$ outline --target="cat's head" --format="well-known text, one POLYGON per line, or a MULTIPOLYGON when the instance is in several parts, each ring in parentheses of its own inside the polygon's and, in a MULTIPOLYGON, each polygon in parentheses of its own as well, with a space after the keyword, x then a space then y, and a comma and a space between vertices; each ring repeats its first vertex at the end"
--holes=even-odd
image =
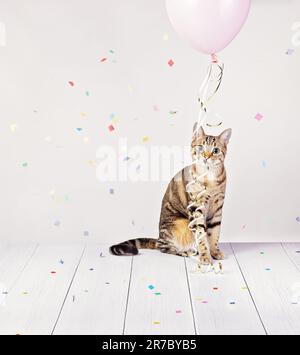
POLYGON ((230 140, 232 134, 232 130, 228 129, 218 136, 212 136, 208 135, 207 136, 202 126, 197 130, 197 123, 194 128, 192 144, 192 155, 193 161, 198 161, 202 163, 211 167, 218 166, 224 163, 227 151, 227 146, 230 140))

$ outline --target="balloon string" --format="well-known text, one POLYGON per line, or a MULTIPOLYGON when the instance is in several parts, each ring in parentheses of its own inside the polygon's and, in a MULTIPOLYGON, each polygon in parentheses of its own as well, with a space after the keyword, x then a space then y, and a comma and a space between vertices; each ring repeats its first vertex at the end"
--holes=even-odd
POLYGON ((200 108, 195 134, 204 123, 207 117, 207 113, 208 111, 207 107, 211 100, 215 97, 219 90, 222 82, 224 71, 224 63, 220 62, 217 56, 213 54, 211 57, 211 62, 208 69, 207 74, 200 88, 199 92, 199 96, 198 100, 200 104, 200 108))

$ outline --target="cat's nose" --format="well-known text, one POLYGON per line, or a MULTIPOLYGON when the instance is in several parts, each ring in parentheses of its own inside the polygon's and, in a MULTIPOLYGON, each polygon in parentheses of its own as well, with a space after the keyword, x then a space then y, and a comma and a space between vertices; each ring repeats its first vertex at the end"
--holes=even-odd
POLYGON ((204 157, 206 161, 211 158, 212 154, 211 152, 204 152, 204 157))

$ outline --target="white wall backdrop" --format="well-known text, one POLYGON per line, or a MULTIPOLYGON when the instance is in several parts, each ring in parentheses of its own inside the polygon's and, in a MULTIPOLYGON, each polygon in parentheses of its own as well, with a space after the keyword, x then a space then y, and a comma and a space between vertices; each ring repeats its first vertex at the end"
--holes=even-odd
MULTIPOLYGON (((0 215, 1 239, 13 241, 92 242, 114 242, 136 236, 157 236, 161 201, 167 182, 100 182, 97 178, 97 151, 102 145, 114 147, 121 166, 137 163, 127 159, 125 153, 118 150, 119 140, 126 137, 129 149, 139 144, 148 151, 154 146, 172 146, 183 147, 189 145, 193 123, 198 115, 197 91, 206 71, 208 58, 192 49, 177 37, 168 21, 163 0, 0 0, 1 39, 0 44, 0 77, 1 211, 0 215), (114 124, 115 131, 110 133, 108 126, 114 124), (167 64, 171 58, 175 63, 172 68, 167 64)), ((232 126, 234 133, 228 154, 227 165, 229 181, 223 228, 223 241, 298 241, 300 232, 300 171, 299 167, 300 89, 300 25, 300 0, 253 0, 253 7, 248 21, 240 36, 220 55, 226 66, 223 86, 214 108, 222 117, 223 127, 209 131, 215 133, 232 126), (259 113, 264 117, 259 123, 254 117, 259 113)), ((141 173, 148 167, 141 165, 141 173)))

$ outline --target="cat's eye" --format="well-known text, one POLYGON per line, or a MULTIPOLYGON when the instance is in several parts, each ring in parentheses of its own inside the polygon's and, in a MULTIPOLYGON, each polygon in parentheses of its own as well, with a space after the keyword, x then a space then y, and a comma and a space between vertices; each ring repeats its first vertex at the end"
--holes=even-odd
POLYGON ((213 154, 216 155, 218 155, 220 153, 220 149, 218 148, 214 148, 213 150, 213 154))

